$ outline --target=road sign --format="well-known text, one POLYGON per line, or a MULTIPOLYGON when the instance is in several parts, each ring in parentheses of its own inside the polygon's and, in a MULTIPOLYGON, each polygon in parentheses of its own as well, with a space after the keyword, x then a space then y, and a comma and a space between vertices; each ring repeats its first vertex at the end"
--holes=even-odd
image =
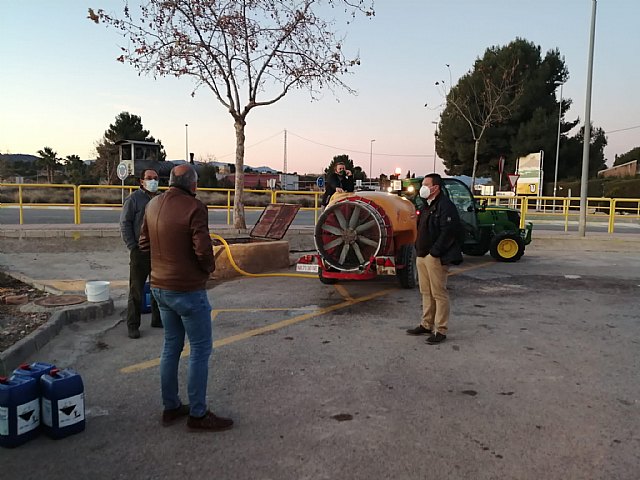
POLYGON ((324 186, 324 178, 322 177, 318 177, 316 181, 318 188, 323 188, 324 186))
POLYGON ((502 157, 499 157, 498 165, 498 169, 500 177, 502 177, 503 171, 504 171, 505 157, 501 156, 502 157))
POLYGON ((123 181, 129 176, 129 170, 127 164, 126 164, 122 162, 118 164, 117 169, 117 175, 120 180, 123 181))
POLYGON ((515 188, 516 185, 520 176, 519 174, 507 174, 508 180, 510 184, 512 189, 515 188))

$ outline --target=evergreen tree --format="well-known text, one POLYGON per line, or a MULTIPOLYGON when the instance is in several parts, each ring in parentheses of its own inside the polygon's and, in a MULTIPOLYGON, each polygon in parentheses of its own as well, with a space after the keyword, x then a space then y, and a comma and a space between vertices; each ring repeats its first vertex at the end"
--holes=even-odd
MULTIPOLYGON (((481 142, 477 143, 477 175, 498 177, 498 158, 503 155, 506 159, 505 171, 514 171, 516 159, 521 156, 541 150, 545 151, 543 168, 547 179, 554 174, 559 109, 561 109, 561 131, 558 179, 579 176, 582 160, 582 129, 572 136, 568 133, 579 124, 579 119, 568 120, 563 117, 573 102, 568 98, 563 98, 561 106, 556 96, 558 84, 566 82, 569 76, 564 60, 557 49, 548 51, 543 59, 540 47, 523 39, 517 39, 503 47, 491 47, 476 61, 472 70, 453 87, 446 98, 447 104, 441 116, 436 144, 438 155, 443 159, 448 175, 472 175, 475 141, 467 121, 461 117, 450 99, 474 98, 486 112, 487 102, 478 92, 483 92, 489 78, 492 84, 499 84, 501 76, 506 70, 499 65, 515 65, 513 74, 521 88, 514 101, 508 104, 508 113, 487 127, 481 142)), ((594 128, 591 135, 590 175, 594 176, 604 161, 603 149, 607 141, 601 128, 594 128)))
POLYGON ((57 156, 57 154, 52 148, 48 147, 43 147, 45 148, 37 152, 40 158, 37 162, 37 167, 46 171, 46 179, 47 183, 52 184, 54 181, 54 176, 56 168, 60 165, 60 160, 57 156))
MULTIPOLYGON (((116 168, 119 162, 119 146, 114 144, 121 140, 132 140, 154 142, 156 141, 149 131, 143 128, 141 117, 127 112, 122 112, 116 117, 115 121, 104 133, 103 137, 96 147, 98 157, 95 164, 94 168, 100 178, 104 178, 110 184, 115 183, 117 178, 116 173, 116 168)), ((161 145, 159 161, 163 161, 167 158, 163 147, 161 145)))

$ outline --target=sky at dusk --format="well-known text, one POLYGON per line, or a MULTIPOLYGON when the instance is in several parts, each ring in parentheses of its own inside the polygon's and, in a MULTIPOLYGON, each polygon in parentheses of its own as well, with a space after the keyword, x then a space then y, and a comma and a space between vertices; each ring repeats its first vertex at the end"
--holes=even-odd
MULTIPOLYGON (((454 84, 491 45, 504 46, 519 36, 540 46, 543 54, 558 47, 571 74, 562 94, 574 102, 565 120, 584 119, 589 36, 592 0, 376 0, 374 19, 360 18, 343 30, 347 37, 344 48, 347 55, 359 53, 362 65, 344 80, 359 93, 354 96, 339 90, 336 97, 328 90, 320 100, 312 102, 305 91, 295 91, 271 106, 254 109, 247 118, 245 164, 257 167, 265 165, 283 170, 285 129, 287 133, 286 152, 289 172, 320 173, 336 154, 347 154, 368 173, 371 160, 374 175, 393 172, 396 167, 423 175, 433 170, 434 130, 443 99, 434 82, 449 79, 448 63, 454 84)), ((0 0, 0 153, 34 154, 47 145, 63 157, 77 153, 82 159, 95 159, 95 147, 108 127, 122 110, 141 116, 145 128, 164 144, 169 160, 184 159, 188 134, 188 148, 199 159, 234 163, 235 137, 232 117, 207 89, 201 87, 192 98, 193 81, 188 79, 140 77, 133 67, 115 61, 127 41, 114 30, 87 20, 88 7, 119 13, 124 2, 113 0, 0 0)), ((591 121, 605 130, 609 143, 604 152, 610 166, 615 156, 640 145, 640 65, 638 61, 640 5, 638 0, 599 0, 597 9, 591 121)), ((436 170, 443 174, 443 166, 437 161, 436 170)))

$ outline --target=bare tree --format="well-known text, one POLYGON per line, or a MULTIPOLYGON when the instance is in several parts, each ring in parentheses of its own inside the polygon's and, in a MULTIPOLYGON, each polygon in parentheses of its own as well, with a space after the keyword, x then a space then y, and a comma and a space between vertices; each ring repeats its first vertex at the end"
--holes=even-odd
POLYGON ((360 62, 358 57, 347 59, 342 50, 343 41, 334 30, 335 20, 323 20, 316 11, 321 9, 342 7, 349 20, 360 14, 373 16, 373 0, 146 0, 135 20, 128 6, 124 7, 124 18, 117 18, 100 10, 89 10, 89 18, 97 23, 101 21, 121 31, 129 39, 130 47, 124 47, 118 60, 132 64, 139 72, 152 75, 191 76, 197 81, 192 96, 200 86, 206 86, 233 117, 236 137, 234 215, 234 227, 246 228, 243 197, 245 128, 247 115, 253 108, 270 105, 281 99, 293 89, 307 89, 314 100, 321 89, 339 87, 354 93, 340 78, 360 62))
POLYGON ((512 109, 517 103, 523 91, 523 87, 518 72, 519 59, 515 58, 505 65, 486 66, 478 60, 476 64, 476 69, 462 77, 456 86, 447 91, 445 81, 436 82, 436 86, 440 88, 446 99, 446 104, 448 109, 466 121, 470 129, 474 143, 474 154, 471 185, 474 190, 478 159, 479 144, 486 130, 492 126, 507 120, 512 114, 512 109))

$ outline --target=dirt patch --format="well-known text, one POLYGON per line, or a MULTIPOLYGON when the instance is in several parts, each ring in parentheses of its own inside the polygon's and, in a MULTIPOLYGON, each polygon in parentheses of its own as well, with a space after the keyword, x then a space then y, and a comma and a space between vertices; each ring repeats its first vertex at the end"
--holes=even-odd
MULTIPOLYGON (((0 302, 0 352, 4 351, 17 342, 31 333, 48 320, 50 316, 50 312, 22 312, 19 305, 8 305, 0 302)), ((0 296, 3 297, 7 295, 27 295, 30 302, 39 297, 47 294, 29 285, 19 281, 1 272, 0 273, 0 296)))

